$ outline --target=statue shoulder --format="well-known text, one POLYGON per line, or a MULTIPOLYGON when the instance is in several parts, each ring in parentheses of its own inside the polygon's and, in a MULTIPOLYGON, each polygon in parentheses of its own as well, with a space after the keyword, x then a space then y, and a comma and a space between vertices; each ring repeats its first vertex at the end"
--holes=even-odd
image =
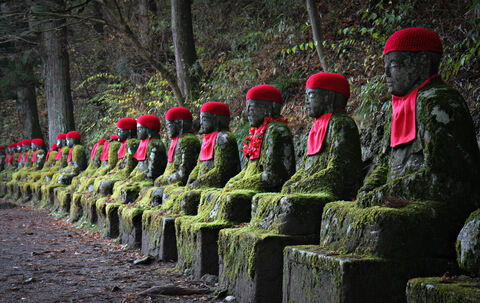
POLYGON ((179 143, 181 148, 188 146, 194 145, 195 147, 196 145, 200 146, 200 141, 197 136, 196 136, 192 133, 186 133, 180 138, 179 143))
POLYGON ((163 142, 160 138, 151 138, 148 144, 148 152, 155 150, 161 150, 165 151, 166 150, 165 146, 163 142))
POLYGON ((283 137, 292 136, 290 129, 287 124, 287 123, 279 121, 274 121, 270 123, 269 124, 265 133, 265 136, 281 136, 283 137))
POLYGON ((131 153, 135 153, 140 143, 140 140, 136 138, 129 138, 126 145, 127 150, 131 153))

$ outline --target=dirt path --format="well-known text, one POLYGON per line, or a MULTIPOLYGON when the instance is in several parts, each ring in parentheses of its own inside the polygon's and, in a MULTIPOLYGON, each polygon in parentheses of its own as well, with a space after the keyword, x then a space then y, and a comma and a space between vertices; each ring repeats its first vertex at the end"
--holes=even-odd
POLYGON ((173 263, 156 263, 148 265, 134 265, 133 261, 142 257, 139 250, 126 250, 120 245, 108 240, 102 239, 98 233, 87 233, 74 227, 63 218, 59 218, 49 215, 47 211, 35 209, 31 207, 17 207, 8 209, 0 208, 0 302, 218 302, 212 294, 196 294, 187 296, 173 295, 139 295, 138 293, 154 286, 162 286, 171 285, 176 292, 176 286, 186 288, 192 291, 214 289, 214 285, 196 281, 189 281, 175 271, 173 263))

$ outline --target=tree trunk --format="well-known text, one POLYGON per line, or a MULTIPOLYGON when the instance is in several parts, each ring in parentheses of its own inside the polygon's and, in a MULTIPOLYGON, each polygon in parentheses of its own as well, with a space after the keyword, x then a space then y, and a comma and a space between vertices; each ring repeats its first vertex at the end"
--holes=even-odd
MULTIPOLYGON (((58 18, 54 19, 53 18, 46 21, 42 27, 43 65, 44 84, 47 103, 49 127, 49 142, 55 142, 57 134, 73 130, 75 129, 74 121, 70 82, 69 59, 67 48, 67 31, 65 26, 65 19, 58 18)), ((47 2, 52 10, 60 11, 65 8, 65 3, 61 0, 52 0, 47 2)))
POLYGON ((172 31, 176 62, 177 80, 178 85, 182 93, 186 100, 192 100, 197 98, 199 83, 202 74, 202 70, 197 60, 193 31, 191 9, 191 0, 171 0, 172 31))
POLYGON ((320 28, 320 18, 316 7, 315 0, 306 0, 307 8, 310 20, 312 26, 313 36, 316 48, 317 53, 319 57, 322 67, 325 72, 329 72, 329 68, 326 62, 326 59, 323 53, 322 43, 320 28))

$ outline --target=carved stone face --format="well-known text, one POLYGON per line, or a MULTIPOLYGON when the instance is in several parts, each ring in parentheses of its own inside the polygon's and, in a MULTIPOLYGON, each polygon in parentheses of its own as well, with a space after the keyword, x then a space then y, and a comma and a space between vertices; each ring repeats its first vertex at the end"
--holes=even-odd
POLYGON ((116 132, 118 137, 118 141, 121 142, 122 142, 128 139, 129 137, 130 131, 125 129, 117 128, 116 132))
POLYGON ((339 93, 333 91, 322 89, 312 89, 306 88, 306 103, 309 116, 313 118, 318 118, 327 113, 331 113, 339 109, 343 109, 347 102, 347 98, 339 93))
POLYGON ((75 143, 75 140, 77 139, 73 138, 68 138, 66 139, 67 143, 67 146, 70 148, 74 147, 75 143))
POLYGON ((167 133, 170 139, 172 139, 178 137, 182 134, 183 130, 183 121, 181 120, 166 120, 166 125, 167 133))
POLYGON ((62 139, 57 139, 56 142, 58 148, 64 147, 66 144, 66 140, 62 139))
MULTIPOLYGON (((422 72, 425 68, 421 63, 420 56, 413 52, 395 51, 388 53, 385 57, 385 71, 387 84, 389 89, 389 93, 396 96, 405 96, 421 84, 423 77, 422 72)), ((425 65, 430 63, 425 61, 425 65)))
POLYGON ((143 140, 148 138, 148 128, 137 123, 137 138, 141 140, 143 140))
POLYGON ((22 151, 25 152, 29 151, 30 149, 30 145, 22 144, 22 151))
POLYGON ((265 117, 271 116, 272 110, 272 102, 263 100, 247 100, 247 114, 249 123, 251 127, 258 127, 262 125, 264 121, 265 117))
POLYGON ((22 145, 20 145, 16 147, 16 152, 18 153, 22 151, 22 145))
POLYGON ((200 125, 202 133, 205 134, 211 133, 217 130, 217 116, 214 114, 206 112, 201 112, 200 115, 200 125))

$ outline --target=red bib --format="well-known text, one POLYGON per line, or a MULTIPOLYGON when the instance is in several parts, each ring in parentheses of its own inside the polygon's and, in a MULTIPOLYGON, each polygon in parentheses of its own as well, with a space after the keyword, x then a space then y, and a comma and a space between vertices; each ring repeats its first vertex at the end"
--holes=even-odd
POLYGON ((264 122, 259 128, 253 127, 249 128, 249 136, 244 137, 248 143, 244 142, 242 152, 245 157, 249 157, 249 159, 258 159, 260 156, 261 148, 263 140, 264 134, 270 122, 279 121, 287 123, 289 122, 281 116, 279 118, 275 119, 269 116, 270 117, 265 117, 264 122))
POLYGON ((24 160, 22 160, 26 163, 28 163, 28 157, 29 153, 27 151, 24 155, 24 160))
POLYGON ((150 139, 150 138, 142 140, 141 141, 137 150, 135 154, 134 153, 134 158, 140 161, 142 161, 146 159, 146 155, 148 146, 150 139))
POLYGON ((392 95, 392 110, 391 139, 390 146, 393 147, 412 141, 416 138, 416 123, 415 119, 416 115, 416 100, 418 91, 430 81, 441 75, 437 74, 432 76, 421 85, 407 95, 400 97, 392 95))
POLYGON ((210 160, 213 158, 216 139, 217 136, 219 132, 211 132, 213 133, 205 134, 203 136, 204 138, 202 142, 200 156, 200 161, 203 161, 210 160))
POLYGON ((95 157, 96 152, 98 148, 98 144, 94 144, 93 148, 92 149, 91 156, 91 160, 93 161, 95 157))
POLYGON ((177 143, 178 143, 179 137, 176 137, 171 139, 171 144, 169 148, 168 155, 168 162, 173 162, 173 158, 175 150, 177 143))
POLYGON ((53 150, 48 150, 46 157, 46 161, 48 161, 49 156, 52 151, 53 150))
POLYGON ((100 159, 102 161, 106 161, 108 160, 109 150, 109 146, 110 144, 107 140, 104 144, 103 150, 101 154, 100 159))
POLYGON ((59 160, 61 159, 63 147, 62 146, 55 156, 54 160, 55 158, 55 160, 59 160))
POLYGON ((72 158, 73 151, 74 147, 72 147, 71 149, 70 147, 69 154, 67 160, 67 162, 71 162, 72 158))
POLYGON ((5 164, 7 164, 9 160, 10 154, 7 154, 5 160, 5 164))
POLYGON ((316 118, 314 123, 309 133, 307 148, 307 156, 318 154, 322 149, 323 145, 326 135, 330 119, 333 113, 327 113, 318 118, 316 118))
POLYGON ((118 157, 118 159, 123 159, 125 154, 126 146, 128 140, 126 140, 122 142, 120 147, 117 153, 118 157))
POLYGON ((20 152, 18 159, 17 157, 17 161, 19 164, 22 160, 22 156, 23 152, 20 152))
POLYGON ((13 159, 14 154, 9 154, 11 155, 7 155, 6 162, 7 163, 11 163, 13 159))
POLYGON ((32 162, 35 163, 36 161, 37 152, 39 151, 35 150, 33 153, 32 158, 32 162))

